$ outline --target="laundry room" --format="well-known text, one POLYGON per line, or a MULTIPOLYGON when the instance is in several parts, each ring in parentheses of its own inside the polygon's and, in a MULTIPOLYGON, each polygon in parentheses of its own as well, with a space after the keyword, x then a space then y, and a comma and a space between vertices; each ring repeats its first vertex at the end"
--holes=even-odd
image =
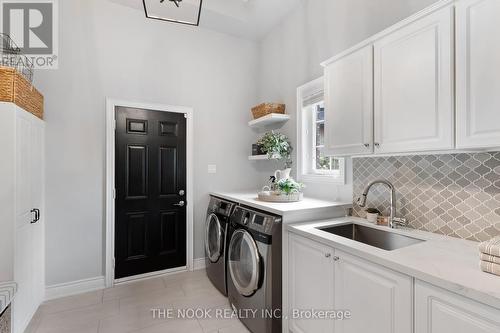
POLYGON ((358 333, 500 333, 500 57, 500 0, 0 0, 0 140, 3 150, 0 160, 0 333, 312 333, 325 332, 358 333))

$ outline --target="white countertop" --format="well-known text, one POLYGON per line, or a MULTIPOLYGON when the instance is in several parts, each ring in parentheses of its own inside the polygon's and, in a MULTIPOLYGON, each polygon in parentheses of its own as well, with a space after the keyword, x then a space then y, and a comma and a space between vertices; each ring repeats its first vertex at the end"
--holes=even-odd
POLYGON ((14 298, 15 294, 17 291, 17 284, 14 282, 0 282, 0 313, 2 313, 8 306, 12 301, 14 298))
POLYGON ((363 219, 352 217, 347 217, 331 220, 291 225, 287 226, 288 230, 327 245, 384 266, 477 301, 500 309, 500 277, 483 272, 479 267, 479 256, 478 243, 422 231, 407 228, 394 230, 368 223, 363 219), (353 222, 408 236, 427 241, 391 251, 387 251, 316 229, 318 227, 343 224, 347 222, 353 222))
POLYGON ((287 203, 273 203, 261 201, 258 198, 257 191, 253 192, 237 192, 233 193, 215 192, 211 192, 210 194, 227 200, 232 201, 251 207, 285 217, 292 214, 299 212, 301 213, 308 212, 314 213, 319 211, 340 208, 348 208, 352 207, 352 203, 328 201, 305 197, 301 202, 287 203))

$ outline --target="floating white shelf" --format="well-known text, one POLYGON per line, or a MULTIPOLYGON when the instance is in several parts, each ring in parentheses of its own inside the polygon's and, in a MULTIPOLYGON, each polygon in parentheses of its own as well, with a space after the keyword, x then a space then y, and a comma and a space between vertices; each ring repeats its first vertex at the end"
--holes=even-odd
POLYGON ((249 126, 253 128, 263 128, 271 126, 281 126, 285 123, 290 119, 290 116, 285 114, 270 114, 263 117, 253 120, 248 123, 249 126))
POLYGON ((249 156, 248 159, 251 160, 267 160, 269 159, 268 155, 255 155, 253 156, 249 156))
POLYGON ((249 156, 248 159, 252 161, 261 160, 266 160, 277 159, 280 157, 276 156, 272 157, 274 158, 269 158, 269 156, 267 155, 252 155, 254 156, 249 156))

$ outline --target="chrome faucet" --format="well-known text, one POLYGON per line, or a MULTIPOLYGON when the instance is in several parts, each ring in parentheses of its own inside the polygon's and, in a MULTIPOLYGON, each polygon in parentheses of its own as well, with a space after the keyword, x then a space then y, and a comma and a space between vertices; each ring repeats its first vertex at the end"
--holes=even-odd
POLYGON ((360 207, 366 207, 366 202, 367 196, 372 186, 376 184, 384 184, 390 189, 391 193, 390 204, 390 208, 389 227, 394 229, 398 226, 406 226, 407 224, 406 219, 396 217, 396 197, 395 188, 393 184, 386 180, 375 180, 368 184, 362 193, 361 197, 359 197, 357 202, 360 207))

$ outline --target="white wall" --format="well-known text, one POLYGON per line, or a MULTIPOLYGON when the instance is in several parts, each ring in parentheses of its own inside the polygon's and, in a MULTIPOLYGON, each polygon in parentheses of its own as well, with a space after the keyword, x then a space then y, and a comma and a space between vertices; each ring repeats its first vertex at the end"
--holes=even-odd
MULTIPOLYGON (((270 101, 285 102, 289 113, 293 116, 292 120, 284 127, 283 132, 289 135, 296 147, 296 88, 312 80, 322 76, 321 62, 346 49, 435 2, 437 0, 304 0, 302 5, 267 35, 260 45, 260 61, 259 92, 260 100, 270 101)), ((306 194, 337 200, 352 200, 352 168, 351 161, 347 160, 347 176, 348 184, 344 186, 337 186, 307 183, 306 194)))
POLYGON ((144 19, 144 13, 103 0, 65 0, 59 2, 61 7, 60 70, 36 72, 36 84, 46 97, 47 149, 47 283, 51 285, 104 275, 105 120, 105 97, 111 97, 128 100, 194 107, 195 135, 194 197, 195 217, 195 258, 204 257, 203 242, 203 228, 209 190, 229 190, 255 187, 255 180, 263 177, 247 159, 253 137, 246 123, 250 117, 250 107, 255 104, 258 56, 258 44, 207 30, 144 19), (217 164, 218 173, 212 176, 207 173, 207 164, 217 164))

